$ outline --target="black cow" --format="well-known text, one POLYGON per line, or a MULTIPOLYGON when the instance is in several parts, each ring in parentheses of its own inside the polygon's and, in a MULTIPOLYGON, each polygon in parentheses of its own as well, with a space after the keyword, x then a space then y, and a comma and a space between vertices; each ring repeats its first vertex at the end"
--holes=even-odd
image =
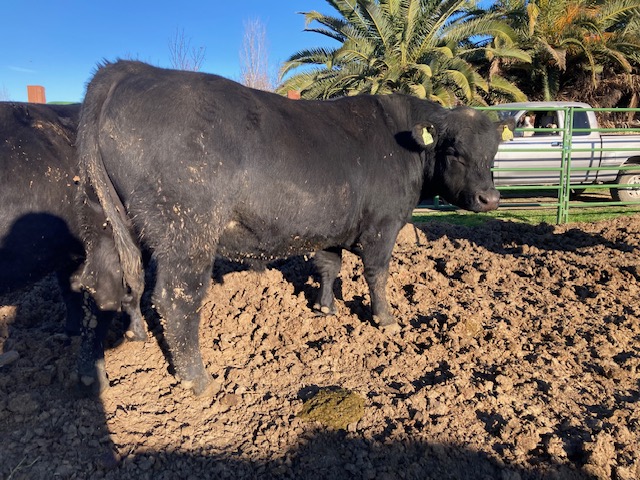
MULTIPOLYGON (((0 293, 8 293, 29 285, 51 273, 56 273, 67 312, 66 331, 76 335, 81 328, 83 299, 80 293, 73 292, 70 285, 73 274, 83 262, 85 253, 80 233, 81 229, 75 205, 77 190, 78 171, 75 144, 80 105, 47 105, 7 102, 0 102, 0 293)), ((130 338, 139 339, 146 338, 137 300, 131 300, 131 308, 126 297, 121 297, 132 320, 130 338)), ((92 214, 95 230, 101 232, 104 244, 113 244, 113 234, 104 227, 105 217, 101 208, 95 208, 92 214)), ((101 350, 101 344, 95 347, 89 345, 83 346, 89 364, 101 350)))
MULTIPOLYGON (((375 322, 382 326, 394 324, 385 293, 390 258, 397 234, 421 198, 437 194, 454 204, 477 213, 497 208, 500 197, 491 180, 490 166, 498 147, 500 127, 493 124, 485 114, 463 106, 450 111, 432 102, 404 95, 360 96, 329 101, 293 101, 271 93, 250 89, 216 75, 159 69, 139 62, 121 61, 101 66, 88 85, 79 128, 79 154, 86 197, 97 196, 112 226, 126 284, 135 292, 144 288, 139 248, 149 249, 157 264, 154 304, 165 321, 165 336, 178 377, 200 395, 212 384, 201 359, 198 340, 199 306, 209 283, 214 255, 265 259, 314 252, 322 283, 315 308, 324 313, 334 312, 333 284, 339 272, 343 248, 356 253, 362 258, 375 322)), ((119 271, 102 262, 101 245, 90 231, 86 237, 88 262, 79 282, 92 292, 99 283, 120 284, 119 271)), ((113 299, 99 298, 98 304, 109 306, 113 299)))
POLYGON ((0 293, 6 293, 29 285, 51 273, 56 271, 67 312, 67 330, 74 333, 79 331, 82 314, 82 302, 79 294, 71 292, 69 278, 82 262, 84 251, 79 236, 78 222, 74 207, 74 197, 76 189, 73 177, 77 175, 76 156, 74 146, 80 105, 46 105, 0 102, 0 293))

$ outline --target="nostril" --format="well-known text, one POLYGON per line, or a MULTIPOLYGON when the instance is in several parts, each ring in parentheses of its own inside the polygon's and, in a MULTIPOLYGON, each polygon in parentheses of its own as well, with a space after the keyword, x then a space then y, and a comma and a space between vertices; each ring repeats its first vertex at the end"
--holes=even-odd
POLYGON ((478 203, 482 206, 488 210, 497 208, 500 200, 500 193, 495 189, 491 191, 488 191, 478 194, 477 199, 478 203))

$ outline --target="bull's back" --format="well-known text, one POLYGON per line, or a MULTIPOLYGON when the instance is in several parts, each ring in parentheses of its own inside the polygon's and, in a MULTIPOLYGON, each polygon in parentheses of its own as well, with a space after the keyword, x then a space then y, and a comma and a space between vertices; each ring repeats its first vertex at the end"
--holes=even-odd
POLYGON ((45 212, 61 216, 74 227, 76 218, 73 212, 72 203, 75 192, 74 178, 77 174, 76 157, 74 146, 79 106, 67 106, 64 111, 73 117, 59 117, 55 110, 49 106, 14 103, 0 103, 0 121, 3 141, 0 145, 0 192, 5 220, 2 225, 6 228, 6 217, 12 218, 23 213, 45 212))

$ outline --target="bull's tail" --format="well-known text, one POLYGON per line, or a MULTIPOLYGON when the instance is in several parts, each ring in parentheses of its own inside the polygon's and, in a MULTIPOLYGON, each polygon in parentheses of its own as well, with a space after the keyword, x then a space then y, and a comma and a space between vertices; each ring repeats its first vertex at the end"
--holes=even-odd
MULTIPOLYGON (((122 280, 130 289, 134 297, 140 297, 144 288, 144 277, 141 253, 134 235, 131 221, 120 198, 115 189, 103 162, 99 140, 99 134, 102 114, 118 82, 127 71, 120 68, 118 64, 100 67, 88 86, 80 117, 77 143, 79 164, 81 200, 86 203, 90 202, 91 190, 95 193, 106 218, 106 222, 111 229, 122 272, 122 280)), ((94 277, 91 288, 96 290, 101 282, 94 277)), ((87 241, 88 257, 92 246, 90 237, 87 241)), ((93 276, 97 275, 96 271, 84 273, 93 276)), ((111 273, 117 270, 116 266, 111 266, 111 273)))

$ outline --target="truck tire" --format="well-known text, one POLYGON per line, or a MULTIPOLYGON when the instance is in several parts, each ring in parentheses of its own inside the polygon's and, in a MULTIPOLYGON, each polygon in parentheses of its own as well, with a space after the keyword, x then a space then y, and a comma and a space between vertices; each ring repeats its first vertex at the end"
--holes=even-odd
POLYGON ((585 192, 586 188, 571 188, 569 194, 570 201, 571 200, 578 200, 583 193, 585 192))
POLYGON ((640 170, 634 171, 627 170, 619 173, 617 180, 617 184, 622 185, 637 185, 637 188, 625 188, 621 189, 611 188, 611 194, 614 200, 623 202, 640 201, 640 170))

